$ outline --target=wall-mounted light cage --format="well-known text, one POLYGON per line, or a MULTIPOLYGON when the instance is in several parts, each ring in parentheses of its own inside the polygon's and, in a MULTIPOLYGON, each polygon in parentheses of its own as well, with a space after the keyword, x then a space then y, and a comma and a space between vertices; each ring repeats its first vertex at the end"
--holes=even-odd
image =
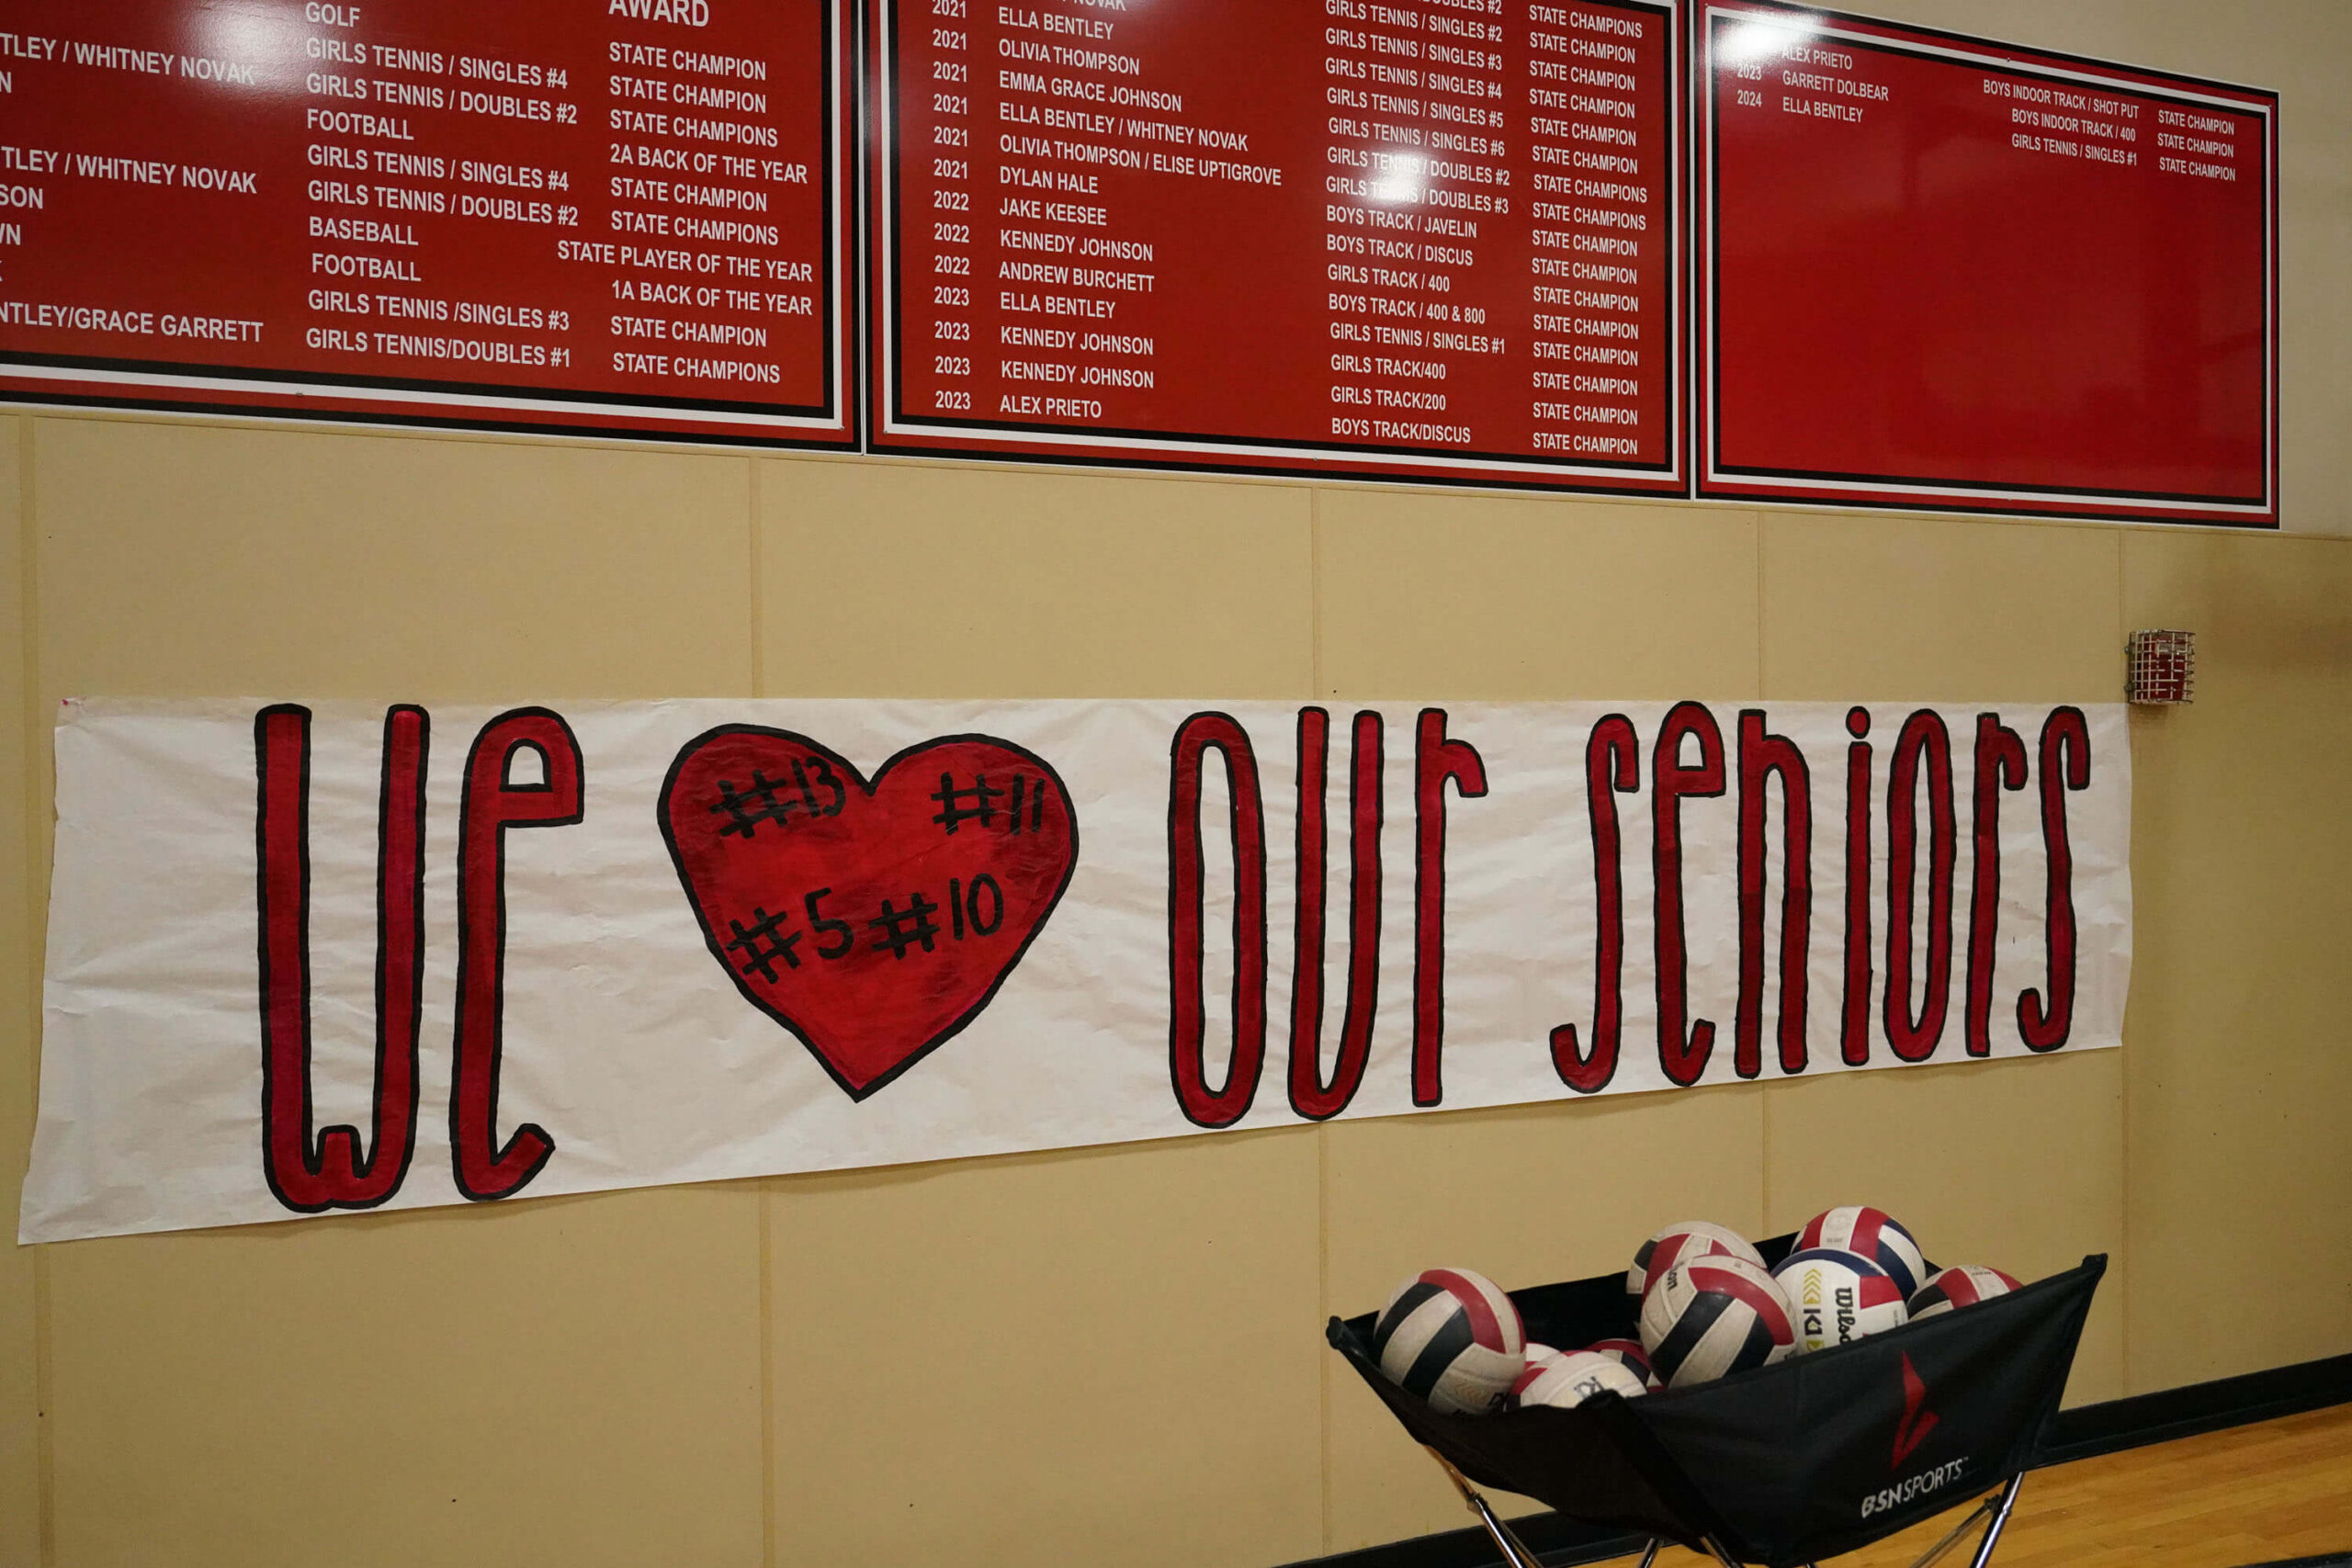
POLYGON ((2132 632, 2128 644, 2127 698, 2132 704, 2152 705, 2187 704, 2193 700, 2194 667, 2194 633, 2186 630, 2149 629, 2132 632))

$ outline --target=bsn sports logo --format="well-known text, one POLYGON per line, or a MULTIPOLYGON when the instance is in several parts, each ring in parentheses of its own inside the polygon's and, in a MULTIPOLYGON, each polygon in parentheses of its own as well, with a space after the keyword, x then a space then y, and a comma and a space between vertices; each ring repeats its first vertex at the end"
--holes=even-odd
MULTIPOLYGON (((1926 1389, 1906 1352, 1901 1356, 1905 1404, 1895 1430, 1890 1469, 1898 1468, 1917 1450, 1938 1424, 1938 1416, 1925 1409, 1926 1389)), ((1942 1488, 1962 1474, 1968 1461, 1964 1457, 1941 1463, 1862 1499, 1860 1515, 1863 1519, 1942 1488)))
POLYGON ((1937 1424, 1938 1416, 1923 1408, 1927 1391, 1906 1352, 1902 1354, 1902 1368, 1905 1388, 1905 1410, 1896 1428, 1890 1468, 1899 1468, 1925 1439, 1937 1424))
POLYGON ((1860 1517, 1867 1519, 1874 1514, 1893 1508, 1927 1494, 1939 1490, 1960 1476, 1967 1465, 1965 1458, 1947 1461, 1864 1498, 1860 1506, 1860 1517))

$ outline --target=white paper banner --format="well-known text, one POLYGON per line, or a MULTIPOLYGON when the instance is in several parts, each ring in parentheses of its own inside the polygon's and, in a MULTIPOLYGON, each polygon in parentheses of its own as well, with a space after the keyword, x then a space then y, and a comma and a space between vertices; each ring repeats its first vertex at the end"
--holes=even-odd
POLYGON ((1307 708, 1269 703, 725 701, 433 708, 211 703, 69 703, 57 730, 57 821, 39 1128, 19 1234, 28 1241, 967 1156, 1268 1126, 2118 1044, 2130 967, 2129 733, 2121 706, 1591 704, 1307 708))

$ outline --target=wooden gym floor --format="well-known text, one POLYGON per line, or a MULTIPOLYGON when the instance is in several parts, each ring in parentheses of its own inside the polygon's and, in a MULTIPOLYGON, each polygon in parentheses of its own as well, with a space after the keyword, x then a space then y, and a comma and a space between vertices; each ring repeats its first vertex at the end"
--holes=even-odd
MULTIPOLYGON (((2328 1553, 2352 1553, 2352 1404, 2086 1460, 2030 1473, 1993 1562, 1995 1568, 2227 1568, 2328 1553)), ((1867 1550, 1833 1560, 1837 1568, 1906 1568, 1966 1512, 1951 1511, 1867 1550)), ((1706 1559, 1675 1549, 1660 1556, 1660 1568, 1698 1568, 1706 1559)), ((1972 1530, 1966 1543, 1945 1559, 1942 1568, 1966 1568, 1980 1531, 1972 1530)))

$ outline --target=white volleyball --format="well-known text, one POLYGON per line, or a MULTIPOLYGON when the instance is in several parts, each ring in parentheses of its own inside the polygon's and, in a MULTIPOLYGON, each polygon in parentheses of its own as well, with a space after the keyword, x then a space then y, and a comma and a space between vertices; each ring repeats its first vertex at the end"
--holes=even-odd
POLYGON ((1919 1290, 1928 1275, 1922 1250, 1908 1230, 1883 1210, 1867 1206, 1847 1206, 1827 1210, 1811 1219, 1797 1235, 1796 1251, 1828 1248, 1856 1253, 1876 1263, 1891 1277, 1905 1299, 1919 1290))
POLYGON ((1946 1269, 1936 1274, 1909 1302, 1909 1316, 1915 1320, 1930 1317, 2020 1289, 2018 1280, 2002 1271, 1983 1266, 1963 1265, 1946 1269))
POLYGON ((1522 1383, 1518 1398, 1522 1408, 1539 1405, 1570 1409, 1605 1390, 1627 1398, 1639 1397, 1646 1392, 1643 1379, 1615 1358, 1600 1353, 1583 1351, 1555 1357, 1522 1383))
POLYGON ((1440 1269, 1424 1271, 1398 1287, 1375 1322, 1373 1354, 1385 1375, 1394 1382, 1447 1414, 1485 1415, 1500 1408, 1525 1366, 1525 1336, 1516 1306, 1494 1282, 1468 1269, 1440 1269))
POLYGON ((1904 1294, 1884 1269, 1859 1254, 1826 1248, 1794 1252, 1771 1270, 1794 1314, 1797 1352, 1807 1353, 1850 1342, 1904 1325, 1908 1315, 1904 1294))
POLYGON ((1640 1320, 1641 1340, 1656 1374, 1668 1388, 1681 1388, 1779 1361, 1794 1352, 1794 1330, 1786 1298, 1770 1273, 1760 1266, 1733 1255, 1710 1255, 1679 1264, 1657 1279, 1644 1299, 1640 1320))
POLYGON ((1765 1267, 1760 1254, 1740 1235, 1725 1227, 1704 1221, 1689 1221, 1668 1226, 1649 1238, 1637 1250, 1626 1276, 1626 1294, 1637 1304, 1645 1293, 1649 1284, 1679 1261, 1713 1253, 1739 1257, 1759 1268, 1765 1267))

